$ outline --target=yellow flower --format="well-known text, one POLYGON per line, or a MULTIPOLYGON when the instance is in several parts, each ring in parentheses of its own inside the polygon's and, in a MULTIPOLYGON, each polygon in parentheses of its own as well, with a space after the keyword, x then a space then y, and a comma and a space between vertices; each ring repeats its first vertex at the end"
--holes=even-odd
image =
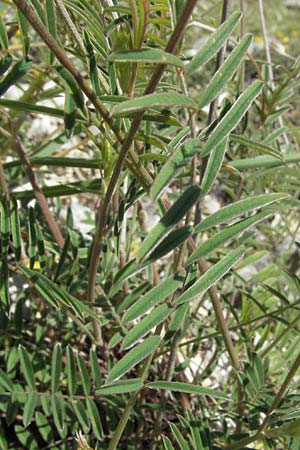
MULTIPOLYGON (((35 261, 34 264, 33 268, 34 270, 38 270, 42 267, 40 267, 40 263, 39 261, 35 261)), ((30 263, 28 262, 26 265, 26 267, 30 268, 28 267, 30 267, 30 263)))
POLYGON ((259 44, 263 45, 264 43, 264 39, 260 36, 254 36, 254 41, 258 44, 259 44))
POLYGON ((275 35, 277 36, 275 37, 282 38, 284 37, 284 33, 281 31, 276 31, 275 35))

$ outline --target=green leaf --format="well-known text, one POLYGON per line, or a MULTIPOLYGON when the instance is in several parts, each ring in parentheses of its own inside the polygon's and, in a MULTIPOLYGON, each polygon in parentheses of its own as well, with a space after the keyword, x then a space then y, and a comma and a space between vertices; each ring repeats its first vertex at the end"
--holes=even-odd
POLYGON ((2 58, 0 60, 0 76, 1 76, 8 70, 12 63, 13 59, 11 55, 9 53, 2 58))
POLYGON ((11 229, 13 245, 16 261, 18 262, 20 261, 21 253, 21 243, 20 224, 18 210, 18 205, 16 199, 13 197, 11 197, 11 202, 10 206, 11 212, 10 216, 11 224, 11 229))
POLYGON ((252 169, 268 169, 282 166, 286 166, 286 165, 300 162, 300 153, 294 153, 290 154, 284 155, 284 160, 281 160, 276 157, 266 156, 260 156, 252 158, 247 158, 239 160, 235 160, 230 162, 230 166, 240 171, 252 169))
POLYGON ((77 418, 84 433, 86 434, 90 431, 91 422, 89 418, 87 413, 87 409, 85 404, 82 400, 78 400, 71 403, 75 412, 77 418))
POLYGON ((36 231, 35 222, 36 222, 34 210, 32 207, 29 207, 28 214, 28 222, 29 236, 29 240, 28 253, 30 261, 30 269, 34 268, 34 264, 36 259, 36 246, 37 242, 36 235, 36 231))
POLYGON ((138 265, 135 259, 131 260, 123 267, 119 270, 114 279, 115 284, 120 282, 133 275, 134 274, 138 273, 143 267, 142 265, 138 265))
POLYGON ((177 392, 181 392, 199 395, 206 395, 210 396, 214 398, 218 398, 228 400, 228 397, 221 391, 216 390, 203 387, 196 385, 185 383, 179 382, 159 381, 154 382, 146 383, 145 387, 152 389, 173 391, 177 392))
POLYGON ((239 234, 272 214, 272 211, 264 211, 255 215, 240 221, 237 223, 226 228, 218 233, 214 235, 209 239, 200 245, 192 254, 188 259, 186 264, 188 265, 193 263, 202 257, 206 256, 232 238, 236 238, 239 234))
POLYGON ((179 430, 176 425, 170 422, 169 424, 174 436, 175 436, 176 439, 180 448, 180 450, 190 450, 190 448, 188 444, 185 440, 182 434, 179 430))
POLYGON ((68 345, 66 348, 66 366, 67 378, 68 390, 70 395, 75 395, 76 391, 77 381, 76 369, 74 356, 73 349, 68 345))
POLYGON ((144 293, 146 289, 148 289, 150 285, 148 281, 145 281, 137 286, 135 289, 133 289, 131 293, 125 297, 125 298, 117 308, 117 312, 120 313, 127 309, 128 308, 136 301, 138 297, 144 293))
POLYGON ((184 66, 183 62, 177 57, 158 48, 144 48, 142 49, 117 51, 108 56, 108 61, 111 62, 137 63, 139 62, 144 63, 159 64, 163 64, 172 65, 183 68, 184 66))
POLYGON ((165 449, 166 450, 174 450, 174 448, 171 442, 167 436, 162 436, 163 442, 165 449))
POLYGON ((142 380, 139 378, 134 378, 136 379, 131 379, 118 381, 113 383, 107 384, 96 390, 96 394, 100 396, 105 395, 112 395, 128 393, 136 391, 142 388, 143 386, 142 380))
POLYGON ((95 312, 90 308, 82 302, 77 299, 68 293, 64 288, 53 282, 46 277, 42 274, 37 271, 35 271, 23 266, 19 266, 20 270, 22 271, 26 278, 30 280, 34 283, 35 287, 50 304, 58 309, 59 303, 67 307, 71 307, 79 318, 83 319, 85 315, 90 316, 98 320, 99 318, 95 312))
POLYGON ((76 354, 78 369, 79 367, 79 372, 81 377, 81 381, 83 386, 84 393, 88 396, 90 393, 91 388, 89 374, 84 361, 78 353, 76 354))
POLYGON ((146 238, 143 242, 137 254, 137 258, 140 262, 147 257, 158 245, 162 240, 171 230, 186 214, 192 207, 200 197, 201 189, 197 185, 193 185, 188 187, 184 192, 170 208, 167 212, 158 223, 150 232, 146 238))
POLYGON ((155 327, 166 319, 173 310, 168 304, 164 304, 159 306, 150 312, 150 314, 143 319, 136 325, 130 330, 124 339, 122 345, 122 349, 125 349, 131 346, 138 340, 143 337, 147 334, 155 327))
POLYGON ((186 317, 187 312, 189 308, 189 304, 188 303, 184 303, 177 306, 177 307, 172 315, 170 322, 169 320, 167 331, 164 338, 167 342, 174 337, 175 333, 177 333, 181 330, 182 326, 183 323, 186 317))
POLYGON ((219 143, 227 137, 230 133, 238 124, 253 102, 261 91, 263 83, 261 81, 257 80, 250 85, 239 97, 238 99, 215 128, 214 128, 207 141, 205 147, 203 151, 203 156, 209 154, 212 149, 216 147, 219 143))
POLYGON ((144 342, 135 347, 126 354, 122 359, 117 362, 108 375, 107 382, 113 381, 119 378, 133 368, 137 364, 144 359, 156 349, 160 342, 160 336, 152 336, 147 338, 144 342))
POLYGON ((231 140, 249 148, 265 154, 273 156, 278 159, 284 159, 284 157, 282 153, 278 150, 269 146, 260 143, 244 137, 244 136, 233 134, 231 134, 230 137, 231 140))
MULTIPOLYGON (((56 14, 55 12, 56 8, 54 2, 54 0, 46 0, 46 23, 49 33, 54 37, 52 38, 57 39, 56 24, 56 14)), ((50 49, 49 52, 49 65, 53 65, 55 57, 54 58, 54 54, 50 49)))
POLYGON ((84 97, 81 90, 79 88, 74 78, 71 74, 65 67, 61 66, 56 66, 55 68, 66 88, 68 91, 69 89, 72 94, 77 106, 78 106, 83 112, 85 108, 84 101, 84 97))
POLYGON ((52 429, 49 423, 49 421, 41 412, 37 411, 36 410, 35 417, 35 421, 39 431, 43 438, 45 442, 51 442, 53 438, 53 434, 52 429))
POLYGON ((19 425, 15 425, 14 428, 17 439, 21 442, 22 446, 21 448, 27 449, 30 450, 34 450, 39 448, 39 445, 37 441, 34 437, 31 431, 26 429, 19 425))
MULTIPOLYGON (((2 106, 13 110, 25 112, 25 111, 32 112, 36 114, 40 114, 52 116, 57 117, 64 117, 64 111, 59 109, 48 107, 42 105, 38 105, 9 99, 5 98, 0 98, 0 106, 2 106)), ((1 68, 0 70, 0 76, 1 74, 1 68)))
POLYGON ((34 374, 32 366, 26 349, 21 345, 18 348, 18 353, 21 367, 22 373, 23 374, 27 384, 32 391, 36 390, 34 378, 34 374))
POLYGON ((2 18, 2 14, 0 14, 0 44, 3 50, 8 50, 9 45, 8 38, 5 25, 2 18))
POLYGON ((59 433, 62 434, 64 430, 66 424, 65 417, 65 407, 63 398, 55 394, 51 396, 51 406, 54 422, 55 425, 59 433))
POLYGON ((46 25, 46 19, 43 7, 39 0, 31 0, 31 3, 35 10, 38 16, 43 24, 46 25))
POLYGON ((189 164, 191 160, 197 153, 200 154, 201 144, 199 138, 195 138, 186 142, 180 146, 166 163, 160 170, 153 183, 150 190, 150 194, 154 199, 158 197, 161 192, 171 181, 175 176, 189 164))
POLYGON ((1 255, 2 257, 6 257, 8 253, 9 245, 9 238, 10 230, 9 217, 10 215, 8 197, 4 194, 1 199, 1 220, 0 224, 1 240, 1 255))
POLYGON ((84 32, 84 43, 86 48, 87 54, 87 58, 89 66, 89 69, 92 87, 97 96, 101 96, 101 92, 99 82, 97 65, 95 56, 93 46, 91 42, 90 37, 87 31, 85 29, 84 32))
POLYGON ((95 389, 97 389, 101 386, 102 382, 102 376, 100 370, 100 366, 97 358, 97 354, 95 350, 91 349, 90 352, 90 363, 95 389))
POLYGON ((14 386, 12 382, 5 372, 1 369, 0 370, 0 385, 2 385, 7 392, 11 392, 11 394, 14 390, 14 386))
POLYGON ((124 336, 124 333, 121 331, 117 331, 111 338, 109 341, 108 348, 111 349, 112 349, 118 345, 122 340, 124 336))
POLYGON ((76 122, 76 103, 74 99, 72 94, 67 89, 65 93, 64 118, 65 132, 67 139, 68 139, 72 136, 74 127, 76 122))
POLYGON ((25 428, 31 423, 34 412, 37 405, 37 393, 34 391, 28 394, 28 396, 24 406, 23 419, 23 424, 25 428))
POLYGON ((12 86, 14 85, 27 73, 30 68, 32 64, 32 62, 28 60, 21 60, 16 63, 15 63, 11 69, 0 83, 0 97, 2 97, 5 92, 12 86))
POLYGON ((204 175, 201 182, 201 196, 203 199, 208 192, 209 192, 212 187, 214 182, 218 175, 222 165, 226 151, 228 142, 226 138, 218 145, 214 148, 210 154, 207 165, 205 169, 204 175))
POLYGON ((51 371, 51 390, 52 394, 54 394, 58 391, 60 382, 61 370, 61 363, 62 355, 61 346, 60 344, 56 344, 54 348, 52 356, 51 371))
POLYGON ((178 247, 191 236, 193 230, 193 226, 183 226, 171 232, 150 254, 146 260, 147 263, 156 261, 171 251, 178 247))
MULTIPOLYGON (((62 184, 55 186, 43 186, 43 192, 46 198, 55 197, 77 194, 85 192, 96 193, 98 194, 100 190, 102 181, 101 179, 95 179, 91 180, 85 180, 66 184, 62 184)), ((14 197, 18 200, 27 200, 35 198, 34 190, 25 190, 23 191, 14 192, 14 197)))
POLYGON ((92 399, 87 399, 86 401, 88 414, 91 422, 92 424, 93 431, 95 435, 98 440, 102 440, 103 438, 103 433, 102 426, 99 414, 97 407, 95 403, 92 399))
POLYGON ((125 116, 139 112, 142 112, 152 108, 186 108, 194 110, 192 111, 197 111, 197 106, 196 102, 192 99, 184 95, 175 93, 158 93, 154 94, 151 94, 144 96, 125 101, 114 106, 111 111, 111 117, 120 117, 125 116))
POLYGON ((0 293, 1 309, 4 314, 9 318, 10 306, 9 282, 9 276, 8 263, 6 259, 0 259, 0 293))
POLYGON ((206 230, 211 228, 217 225, 228 221, 256 209, 264 207, 276 201, 280 201, 289 197, 289 195, 284 193, 273 193, 271 194, 264 194, 257 196, 244 199, 222 208, 210 215, 206 218, 199 224, 195 227, 194 232, 198 233, 198 232, 206 230))
POLYGON ((188 409, 187 413, 191 435, 191 441, 195 450, 204 450, 204 448, 201 437, 200 432, 200 427, 196 416, 191 413, 188 409))
POLYGON ((177 289, 182 286, 185 278, 185 274, 184 270, 182 270, 163 281, 158 285, 153 288, 149 291, 143 296, 134 304, 131 307, 124 316, 123 321, 125 323, 135 319, 148 311, 152 307, 166 299, 170 295, 177 289))
POLYGON ((233 75, 242 61, 251 43, 252 37, 248 33, 241 41, 228 57, 215 74, 210 82, 203 95, 201 96, 199 104, 199 109, 201 109, 215 99, 222 90, 226 85, 233 75))
POLYGON ((223 23, 208 39, 205 43, 196 54, 186 68, 186 72, 191 75, 193 73, 206 63, 217 54, 217 53, 225 43, 228 38, 235 27, 241 19, 241 13, 235 12, 230 16, 228 20, 223 23))
POLYGON ((205 292, 207 290, 220 279, 240 260, 244 253, 244 249, 238 249, 231 252, 220 260, 203 274, 198 281, 197 281, 181 295, 177 298, 177 303, 182 303, 190 300, 201 293, 205 292))
POLYGON ((69 232, 65 240, 64 245, 61 251, 59 260, 56 268, 55 273, 53 280, 55 282, 56 282, 65 264, 69 249, 70 245, 70 234, 69 232))

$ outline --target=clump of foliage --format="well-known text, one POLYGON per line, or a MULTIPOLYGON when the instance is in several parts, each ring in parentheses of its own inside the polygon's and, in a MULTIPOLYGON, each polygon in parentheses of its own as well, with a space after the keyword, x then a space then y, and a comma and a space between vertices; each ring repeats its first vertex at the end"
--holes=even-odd
POLYGON ((251 35, 245 32, 244 14, 224 0, 221 11, 210 10, 210 3, 193 0, 66 0, 12 0, 0 21, 0 157, 1 215, 0 288, 1 301, 0 374, 0 448, 123 449, 195 450, 256 448, 300 450, 299 389, 296 375, 300 362, 298 346, 299 296, 297 233, 299 226, 298 132, 294 125, 297 108, 299 60, 276 55, 277 66, 272 65, 261 0, 259 10, 266 52, 256 60, 251 35), (57 118, 52 131, 32 137, 31 124, 39 118, 57 118), (91 231, 82 231, 80 207, 88 208, 91 231), (190 38, 195 32, 205 38, 190 57, 190 38), (79 199, 75 210, 70 204, 75 195, 79 199), (209 204, 218 201, 219 208, 213 212, 209 204), (203 32, 202 16, 210 21, 203 32))

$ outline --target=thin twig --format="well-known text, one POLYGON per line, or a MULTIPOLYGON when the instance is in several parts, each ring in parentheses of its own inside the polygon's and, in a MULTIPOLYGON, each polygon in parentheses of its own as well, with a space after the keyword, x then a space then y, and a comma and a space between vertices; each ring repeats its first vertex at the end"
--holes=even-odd
MULTIPOLYGON (((274 91, 275 85, 274 81, 273 66, 271 56, 269 43, 266 25, 265 18, 263 2, 263 0, 258 0, 260 18, 263 36, 265 47, 266 57, 268 65, 269 76, 270 80, 269 81, 272 91, 274 91)), ((278 117, 278 123, 280 127, 283 127, 284 125, 282 117, 278 117)), ((285 132, 283 135, 286 144, 290 143, 289 142, 285 132)))
POLYGON ((72 35, 79 48, 84 55, 85 53, 85 47, 83 41, 76 28, 67 10, 64 5, 63 1, 61 0, 55 0, 55 2, 62 17, 69 28, 72 35))
MULTIPOLYGON (((215 119, 218 101, 218 97, 216 97, 210 104, 208 119, 208 125, 212 123, 215 119)), ((224 61, 226 50, 226 43, 220 50, 217 55, 215 68, 215 72, 217 72, 223 63, 224 61)), ((223 5, 221 18, 220 25, 226 21, 229 15, 229 0, 223 0, 223 5)))
POLYGON ((59 227, 52 214, 42 190, 28 158, 17 136, 13 136, 13 141, 14 147, 20 159, 25 172, 34 192, 36 198, 47 222, 52 233, 56 241, 60 248, 63 248, 64 244, 64 239, 62 235, 59 227))

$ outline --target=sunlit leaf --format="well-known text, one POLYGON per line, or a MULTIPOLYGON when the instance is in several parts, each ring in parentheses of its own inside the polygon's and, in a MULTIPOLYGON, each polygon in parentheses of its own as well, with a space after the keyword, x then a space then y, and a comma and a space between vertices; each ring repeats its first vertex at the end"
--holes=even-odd
POLYGON ((108 376, 107 381, 108 382, 116 380, 133 368, 137 364, 144 359, 156 349, 160 342, 160 336, 152 336, 147 338, 144 342, 138 345, 128 352, 122 359, 117 362, 111 370, 108 376))

